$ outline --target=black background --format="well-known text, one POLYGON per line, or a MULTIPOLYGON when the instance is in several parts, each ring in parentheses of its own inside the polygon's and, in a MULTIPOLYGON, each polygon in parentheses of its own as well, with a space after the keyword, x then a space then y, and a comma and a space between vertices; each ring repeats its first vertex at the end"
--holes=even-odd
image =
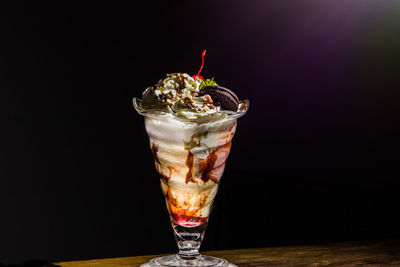
POLYGON ((178 72, 197 73, 203 49, 208 49, 202 74, 235 91, 241 99, 251 99, 249 114, 239 120, 237 132, 202 248, 206 250, 244 248, 400 237, 399 127, 400 7, 398 1, 279 1, 253 1, 182 1, 146 2, 138 6, 113 3, 105 4, 72 4, 0 2, 0 182, 0 262, 16 263, 35 258, 58 261, 176 252, 176 247, 141 116, 134 111, 130 100, 167 73, 178 72))

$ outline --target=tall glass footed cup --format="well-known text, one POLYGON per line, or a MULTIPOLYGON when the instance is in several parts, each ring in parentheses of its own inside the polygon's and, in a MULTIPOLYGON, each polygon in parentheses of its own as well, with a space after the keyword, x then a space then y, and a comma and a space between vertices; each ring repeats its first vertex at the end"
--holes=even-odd
POLYGON ((174 255, 156 258, 145 264, 141 267, 180 266, 201 266, 205 267, 222 266, 237 266, 223 259, 209 256, 201 255, 199 251, 212 207, 225 166, 225 162, 230 152, 231 142, 236 130, 237 119, 245 114, 250 104, 247 100, 240 102, 238 112, 223 111, 195 119, 187 119, 159 110, 145 110, 140 99, 134 98, 133 103, 137 112, 145 117, 145 127, 149 136, 151 149, 153 153, 156 168, 160 176, 161 186, 166 202, 175 236, 179 250, 178 254, 174 255))

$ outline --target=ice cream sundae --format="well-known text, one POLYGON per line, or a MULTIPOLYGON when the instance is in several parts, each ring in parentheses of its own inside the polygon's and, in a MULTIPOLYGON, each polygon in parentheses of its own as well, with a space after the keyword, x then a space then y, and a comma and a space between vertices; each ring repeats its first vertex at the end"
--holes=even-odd
MULTIPOLYGON (((203 63, 197 75, 192 76, 185 73, 171 73, 148 88, 144 91, 141 100, 134 97, 134 106, 139 113, 145 116, 145 127, 150 139, 150 145, 154 158, 156 168, 161 178, 161 186, 171 218, 180 250, 177 259, 187 260, 191 257, 200 261, 198 250, 212 206, 231 146, 231 142, 236 130, 237 118, 245 114, 248 108, 248 101, 239 101, 238 97, 230 90, 220 85, 213 79, 204 79, 200 74, 204 61, 205 50, 203 56, 203 63), (198 245, 182 237, 183 232, 195 233, 197 228, 200 235, 198 245), (190 253, 180 246, 186 246, 191 243, 190 253)), ((168 265, 164 262, 158 265, 153 262, 154 266, 186 266, 184 265, 168 265)))

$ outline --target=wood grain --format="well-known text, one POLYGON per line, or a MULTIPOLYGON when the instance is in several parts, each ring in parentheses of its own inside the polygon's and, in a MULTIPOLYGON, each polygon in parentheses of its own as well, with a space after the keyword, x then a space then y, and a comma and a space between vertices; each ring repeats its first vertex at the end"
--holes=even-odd
MULTIPOLYGON (((395 266, 400 267, 400 240, 386 240, 382 241, 357 242, 345 243, 339 243, 323 245, 258 248, 250 249, 231 250, 203 252, 203 254, 221 257, 241 267, 254 266, 260 267, 265 266, 283 267, 304 266, 395 266)), ((97 267, 104 266, 108 267, 127 266, 137 267, 155 257, 161 255, 151 255, 147 256, 141 256, 81 261, 76 261, 57 263, 55 264, 65 267, 77 267, 90 266, 97 267)))

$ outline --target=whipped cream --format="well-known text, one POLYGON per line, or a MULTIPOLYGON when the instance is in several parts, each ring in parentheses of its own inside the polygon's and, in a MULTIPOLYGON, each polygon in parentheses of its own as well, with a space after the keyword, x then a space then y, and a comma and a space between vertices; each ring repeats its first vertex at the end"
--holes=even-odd
POLYGON ((202 80, 199 78, 194 78, 185 73, 175 73, 171 74, 167 74, 165 79, 161 79, 154 85, 146 89, 143 94, 143 107, 146 109, 157 109, 183 117, 191 119, 205 116, 220 111, 220 107, 215 105, 211 97, 207 94, 203 95, 200 94, 200 90, 202 85, 202 80))

